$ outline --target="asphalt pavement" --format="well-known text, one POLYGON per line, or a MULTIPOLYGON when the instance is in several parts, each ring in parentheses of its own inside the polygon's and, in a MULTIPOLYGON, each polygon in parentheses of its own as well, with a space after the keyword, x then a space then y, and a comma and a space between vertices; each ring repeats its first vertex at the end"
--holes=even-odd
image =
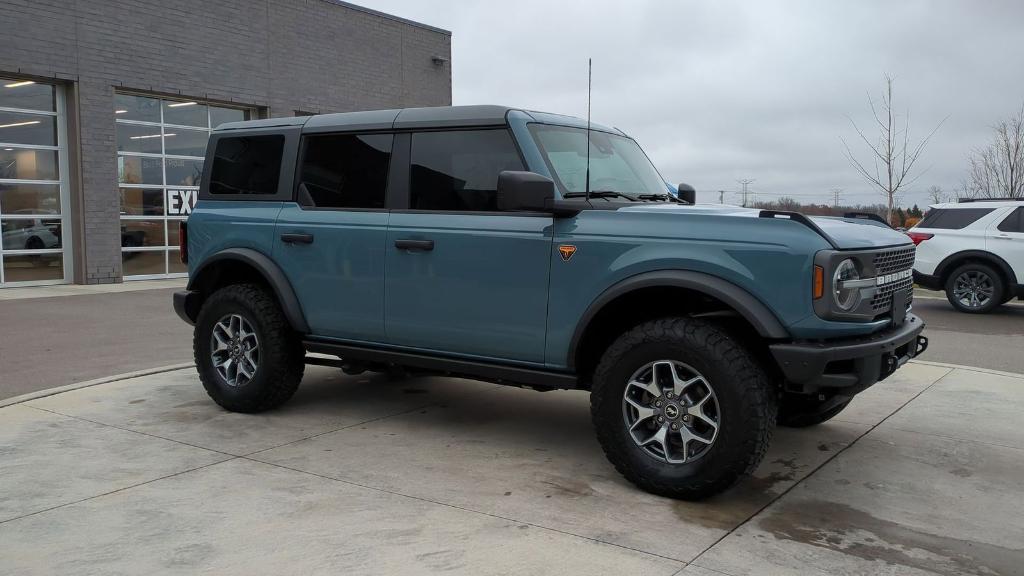
MULTIPOLYGON (((176 317, 171 306, 172 289, 152 289, 127 292, 93 293, 7 300, 0 298, 0 399, 59 386, 126 372, 191 361, 191 328, 176 317)), ((930 347, 921 359, 993 369, 1024 374, 1024 305, 1017 303, 1007 305, 988 315, 971 315, 955 312, 939 293, 919 292, 914 303, 914 311, 926 321, 930 347)), ((34 288, 44 294, 63 294, 78 287, 34 288)))
POLYGON ((946 299, 943 293, 917 290, 913 304, 914 312, 926 322, 925 334, 929 339, 929 348, 920 358, 924 360, 971 366, 1024 374, 1024 303, 1016 301, 1002 306, 990 313, 982 315, 966 314, 955 311, 946 299))

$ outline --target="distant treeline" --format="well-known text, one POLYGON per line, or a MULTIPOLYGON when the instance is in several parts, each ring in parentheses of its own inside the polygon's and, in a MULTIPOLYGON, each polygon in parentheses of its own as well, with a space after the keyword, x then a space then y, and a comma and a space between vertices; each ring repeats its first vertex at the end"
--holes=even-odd
MULTIPOLYGON (((783 197, 773 201, 759 201, 754 203, 753 207, 760 209, 778 210, 798 212, 807 215, 840 216, 850 212, 862 212, 875 213, 884 219, 888 209, 885 204, 860 205, 852 206, 835 206, 824 204, 804 204, 793 198, 783 197)), ((917 223, 923 216, 923 211, 915 204, 909 208, 900 207, 894 210, 891 225, 895 227, 910 227, 917 223)))

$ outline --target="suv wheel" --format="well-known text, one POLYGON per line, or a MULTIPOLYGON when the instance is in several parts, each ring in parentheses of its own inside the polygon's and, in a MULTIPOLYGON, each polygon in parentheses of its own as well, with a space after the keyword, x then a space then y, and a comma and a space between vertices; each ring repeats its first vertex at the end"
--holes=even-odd
POLYGON ((959 311, 969 313, 987 313, 1004 302, 1004 284, 1000 275, 994 269, 987 265, 979 263, 967 263, 955 269, 949 276, 946 282, 945 289, 948 301, 959 311))
POLYGON ((792 394, 784 394, 780 402, 778 416, 778 425, 788 427, 799 428, 817 425, 827 421, 836 416, 850 404, 853 398, 841 397, 833 397, 822 400, 816 395, 792 394))
POLYGON ((688 318, 670 318, 643 323, 619 337, 608 349, 594 373, 591 401, 592 417, 599 440, 609 460, 624 477, 648 492, 675 498, 696 500, 721 492, 755 469, 767 450, 775 422, 777 406, 774 392, 767 376, 748 351, 724 331, 703 320, 688 318))
POLYGON ((286 402, 296 391, 304 371, 304 352, 299 339, 295 336, 275 299, 264 288, 251 284, 241 284, 226 287, 214 292, 203 304, 195 326, 193 347, 195 360, 201 380, 208 394, 217 404, 230 411, 252 413, 274 408, 286 402))

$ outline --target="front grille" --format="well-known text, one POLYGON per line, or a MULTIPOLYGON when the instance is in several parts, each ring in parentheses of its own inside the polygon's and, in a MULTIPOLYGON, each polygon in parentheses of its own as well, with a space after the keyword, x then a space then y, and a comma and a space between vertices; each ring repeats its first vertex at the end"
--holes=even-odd
MULTIPOLYGON (((882 276, 911 269, 914 263, 916 248, 911 247, 880 252, 874 255, 874 265, 877 276, 882 276)), ((881 285, 871 301, 871 308, 876 314, 890 310, 893 294, 902 289, 907 293, 906 302, 909 309, 913 296, 913 280, 911 276, 900 280, 881 285)))
POLYGON ((913 267, 915 256, 915 247, 886 251, 875 254, 874 259, 874 265, 877 276, 883 276, 890 273, 902 271, 913 267))

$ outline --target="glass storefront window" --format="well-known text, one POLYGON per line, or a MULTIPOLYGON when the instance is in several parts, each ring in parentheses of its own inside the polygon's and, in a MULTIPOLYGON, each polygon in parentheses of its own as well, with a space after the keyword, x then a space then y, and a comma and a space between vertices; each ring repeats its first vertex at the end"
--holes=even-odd
POLYGON ((57 139, 56 118, 52 116, 0 110, 0 143, 12 143, 32 145, 57 146, 57 139))
POLYGON ((59 179, 58 166, 58 152, 54 150, 18 149, 11 147, 0 147, 0 179, 41 180, 48 180, 55 181, 59 179))
POLYGON ((67 219, 65 183, 61 181, 66 165, 63 125, 63 92, 56 86, 25 79, 0 78, 0 287, 18 283, 50 283, 65 280, 65 251, 68 247, 63 234, 67 219))
POLYGON ((180 223, 190 211, 198 190, 211 129, 225 122, 247 120, 250 114, 248 110, 209 105, 199 101, 142 96, 129 94, 116 94, 114 115, 117 129, 123 275, 127 278, 185 274, 187 270, 179 261, 176 249, 180 223))

